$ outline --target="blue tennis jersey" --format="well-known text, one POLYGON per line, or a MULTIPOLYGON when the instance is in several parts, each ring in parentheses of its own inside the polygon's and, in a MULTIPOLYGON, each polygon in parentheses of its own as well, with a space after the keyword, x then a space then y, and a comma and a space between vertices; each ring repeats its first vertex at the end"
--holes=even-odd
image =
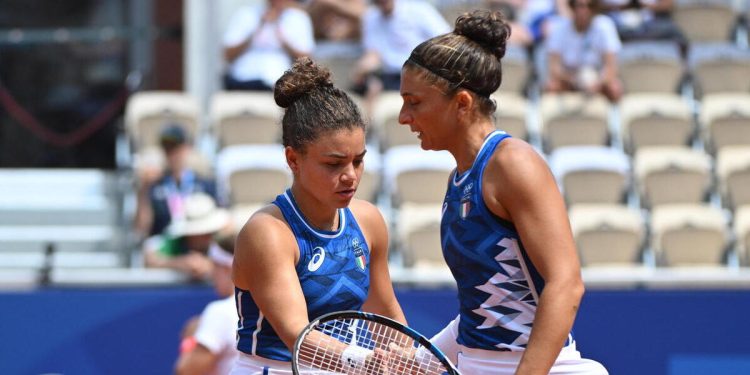
MULTIPOLYGON (((308 319, 312 320, 326 313, 343 310, 360 310, 368 295, 370 279, 369 274, 370 252, 362 232, 350 210, 345 208, 339 210, 339 229, 335 231, 323 231, 312 228, 303 217, 289 189, 284 194, 278 195, 273 203, 278 206, 297 240, 300 254, 296 269, 307 305, 308 319)), ((238 349, 245 353, 275 360, 291 361, 290 352, 264 317, 248 291, 235 288, 235 297, 238 308, 238 349)))
POLYGON ((491 213, 485 204, 482 195, 482 175, 489 159, 501 141, 511 136, 501 131, 495 131, 487 136, 471 168, 460 175, 456 170, 452 173, 444 202, 441 223, 441 238, 444 257, 457 283, 460 306, 459 310, 458 343, 466 347, 498 351, 517 351, 526 348, 535 315, 540 294, 544 286, 544 281, 526 253, 513 223, 491 213))

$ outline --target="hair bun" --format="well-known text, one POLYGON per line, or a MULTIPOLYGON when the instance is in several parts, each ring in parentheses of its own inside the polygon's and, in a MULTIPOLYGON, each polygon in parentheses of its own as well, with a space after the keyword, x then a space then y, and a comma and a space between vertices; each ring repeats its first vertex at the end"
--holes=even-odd
POLYGON ((291 69, 287 70, 276 82, 274 90, 274 97, 276 104, 283 108, 287 108, 297 100, 311 91, 319 87, 332 87, 333 83, 331 79, 331 74, 329 70, 316 64, 308 57, 303 57, 296 60, 291 69))
POLYGON ((477 43, 489 51, 499 59, 505 55, 506 49, 506 43, 511 31, 509 26, 501 12, 495 11, 479 10, 475 10, 470 13, 465 13, 456 19, 454 33, 465 37, 477 43))

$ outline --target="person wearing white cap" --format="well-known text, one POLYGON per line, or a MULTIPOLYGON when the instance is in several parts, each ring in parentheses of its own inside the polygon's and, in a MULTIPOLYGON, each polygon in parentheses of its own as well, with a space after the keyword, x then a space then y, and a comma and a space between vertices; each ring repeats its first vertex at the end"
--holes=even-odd
POLYGON ((207 258, 211 248, 219 246, 214 242, 214 235, 229 225, 229 215, 227 211, 217 207, 215 201, 208 194, 198 193, 187 197, 184 204, 184 216, 177 220, 173 220, 167 228, 165 235, 154 236, 145 241, 143 251, 145 266, 157 268, 171 268, 184 272, 194 279, 205 279, 210 275, 214 264, 207 258))
POLYGON ((230 370, 239 353, 236 348, 237 314, 233 292, 234 288, 231 277, 234 248, 234 234, 224 236, 219 242, 219 246, 210 247, 208 256, 214 264, 213 285, 216 292, 222 299, 214 301, 208 304, 200 316, 188 322, 180 348, 180 355, 175 366, 175 374, 184 375, 227 374, 230 370))

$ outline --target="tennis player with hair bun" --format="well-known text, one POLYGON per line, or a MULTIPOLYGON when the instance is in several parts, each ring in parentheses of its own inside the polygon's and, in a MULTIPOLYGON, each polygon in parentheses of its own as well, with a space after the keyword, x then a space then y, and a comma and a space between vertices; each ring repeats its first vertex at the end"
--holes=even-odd
POLYGON ((456 363, 461 374, 607 374, 606 369, 596 361, 582 359, 570 332, 584 291, 577 254, 563 200, 548 166, 530 145, 496 129, 493 119, 496 103, 490 97, 500 86, 502 77, 501 60, 504 55, 510 28, 499 12, 475 11, 458 17, 454 31, 428 40, 415 48, 402 69, 401 93, 403 100, 399 121, 417 134, 424 150, 449 150, 457 162, 457 167, 450 177, 443 209, 441 236, 444 257, 457 282, 459 301, 459 316, 431 340, 456 363))
MULTIPOLYGON (((276 82, 274 94, 277 105, 286 109, 282 121, 286 161, 293 174, 293 182, 290 188, 278 196, 273 203, 257 211, 246 223, 238 236, 233 269, 235 296, 239 318, 238 329, 240 355, 231 375, 290 372, 290 351, 297 337, 309 321, 326 313, 343 310, 366 310, 405 323, 404 315, 395 297, 388 269, 388 236, 384 219, 376 207, 367 201, 353 199, 364 168, 365 142, 365 124, 354 102, 341 90, 333 86, 329 72, 306 57, 300 60, 276 82)), ((353 350, 341 352, 341 361, 350 361, 356 365, 364 364, 368 353, 355 346, 353 350)))

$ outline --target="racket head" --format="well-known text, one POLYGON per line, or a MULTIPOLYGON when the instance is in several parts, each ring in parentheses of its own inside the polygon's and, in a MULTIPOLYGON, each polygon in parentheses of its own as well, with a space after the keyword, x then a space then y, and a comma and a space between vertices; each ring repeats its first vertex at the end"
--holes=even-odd
POLYGON ((389 318, 373 313, 358 311, 339 311, 326 314, 310 322, 297 337, 292 353, 292 370, 294 374, 328 374, 335 373, 358 374, 382 374, 386 372, 390 375, 415 374, 441 374, 458 375, 459 373, 445 355, 425 337, 415 330, 389 318), (354 346, 358 352, 368 351, 371 355, 365 365, 358 367, 345 367, 341 359, 343 349, 354 346))

